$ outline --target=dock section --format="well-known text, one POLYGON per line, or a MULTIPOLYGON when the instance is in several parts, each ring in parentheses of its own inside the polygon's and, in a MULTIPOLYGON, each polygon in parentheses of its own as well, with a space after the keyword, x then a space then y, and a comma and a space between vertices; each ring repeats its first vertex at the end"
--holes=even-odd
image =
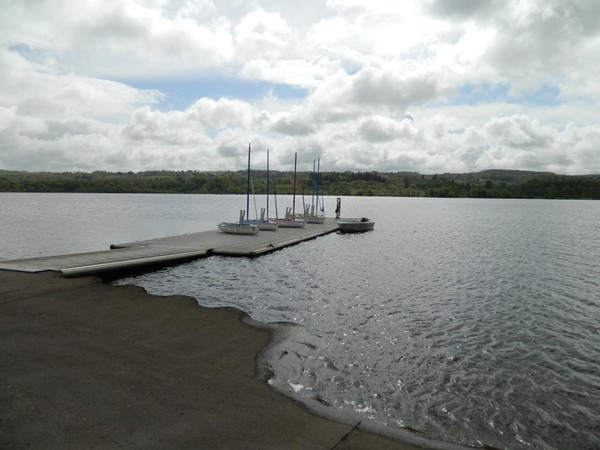
POLYGON ((276 231, 261 231, 256 235, 234 235, 215 230, 127 243, 111 245, 110 250, 93 252, 12 260, 0 260, 0 270, 11 270, 25 272, 57 271, 68 277, 82 276, 111 271, 133 269, 145 266, 158 266, 215 255, 250 257, 259 256, 295 244, 337 231, 338 227, 336 219, 326 219, 324 224, 306 224, 305 228, 280 228, 276 231))

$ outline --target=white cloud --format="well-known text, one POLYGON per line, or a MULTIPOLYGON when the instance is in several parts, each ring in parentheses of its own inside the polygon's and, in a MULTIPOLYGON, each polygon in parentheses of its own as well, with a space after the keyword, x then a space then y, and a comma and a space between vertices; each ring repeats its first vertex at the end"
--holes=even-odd
POLYGON ((41 52, 45 57, 54 59, 68 70, 81 71, 93 76, 108 77, 140 77, 184 73, 203 68, 219 66, 229 61, 233 56, 233 45, 229 21, 224 17, 215 17, 212 5, 206 4, 207 14, 203 16, 198 3, 192 13, 188 3, 182 12, 173 16, 163 14, 163 2, 96 1, 84 2, 73 0, 58 1, 44 0, 37 2, 12 2, 3 12, 5 30, 0 41, 10 45, 19 44, 41 52), (204 18, 206 22, 198 22, 197 18, 204 18))
POLYGON ((372 116, 362 121, 360 128, 360 132, 365 142, 387 142, 404 138, 414 138, 415 131, 413 125, 415 121, 408 118, 399 121, 386 117, 372 116))
POLYGON ((317 61, 308 62, 300 59, 291 60, 287 59, 274 60, 254 59, 248 62, 241 71, 240 75, 246 79, 265 81, 278 84, 285 84, 297 87, 310 89, 318 87, 323 80, 337 69, 332 63, 325 58, 321 58, 317 61))
POLYGON ((577 173, 600 172, 600 88, 598 59, 600 6, 594 1, 524 0, 517 2, 462 0, 437 0, 400 2, 331 0, 308 7, 296 2, 156 0, 90 2, 43 0, 35 2, 4 2, 0 25, 0 168, 34 170, 240 169, 250 140, 257 149, 257 165, 262 163, 261 149, 271 148, 273 168, 290 168, 297 150, 305 164, 320 153, 324 170, 414 170, 427 173, 507 168, 577 173), (273 88, 262 98, 237 92, 188 99, 186 110, 167 110, 167 91, 132 86, 171 86, 175 92, 178 79, 217 78, 223 73, 223 80, 240 80, 247 89, 272 83, 273 88), (282 85, 306 90, 305 98, 277 98, 282 85), (464 96, 464 87, 472 87, 472 95, 464 96))
POLYGON ((258 9, 247 14, 236 27, 236 41, 239 47, 238 57, 243 60, 250 59, 256 56, 272 58, 282 58, 292 38, 292 32, 285 20, 282 19, 279 13, 268 13, 261 9, 258 9))

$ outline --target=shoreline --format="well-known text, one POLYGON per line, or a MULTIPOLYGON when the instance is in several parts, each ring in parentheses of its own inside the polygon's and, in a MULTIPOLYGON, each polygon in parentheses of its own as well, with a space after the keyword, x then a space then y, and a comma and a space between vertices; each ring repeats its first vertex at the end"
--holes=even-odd
POLYGON ((357 413, 333 407, 321 399, 303 396, 297 393, 287 384, 281 380, 277 380, 277 370, 273 368, 273 362, 285 356, 289 349, 289 344, 299 330, 304 330, 303 326, 291 322, 263 323, 247 318, 254 326, 265 327, 273 331, 272 338, 259 355, 257 362, 258 378, 263 382, 268 384, 272 390, 304 406, 310 413, 323 418, 358 428, 362 431, 383 437, 413 448, 437 450, 473 450, 481 447, 472 447, 434 439, 420 434, 416 431, 408 428, 395 428, 386 426, 376 422, 357 413))
POLYGON ((253 321, 243 312, 233 308, 211 309, 199 306, 194 298, 182 296, 156 297, 137 286, 110 286, 97 277, 66 279, 51 271, 33 274, 0 270, 0 448, 100 448, 124 446, 130 448, 342 448, 350 449, 371 448, 393 449, 448 448, 453 444, 427 442, 417 436, 409 444, 374 432, 368 425, 358 427, 315 415, 307 407, 275 390, 258 378, 258 358, 272 341, 273 328, 253 321))

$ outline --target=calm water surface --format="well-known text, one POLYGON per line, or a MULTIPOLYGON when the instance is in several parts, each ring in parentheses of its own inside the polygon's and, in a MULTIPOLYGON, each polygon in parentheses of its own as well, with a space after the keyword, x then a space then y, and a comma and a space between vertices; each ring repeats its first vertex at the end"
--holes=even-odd
MULTIPOLYGON (((119 281, 141 285, 154 294, 188 294, 207 306, 236 306, 263 322, 291 322, 299 325, 268 363, 274 371, 269 382, 278 389, 356 415, 357 420, 372 421, 393 428, 408 428, 430 437, 461 444, 512 449, 600 449, 600 333, 600 202, 381 198, 343 198, 343 214, 350 216, 368 215, 377 221, 374 232, 354 235, 332 234, 255 259, 213 257, 119 281)), ((237 196, 197 196, 0 194, 3 210, 0 256, 6 258, 40 254, 105 249, 112 243, 210 229, 220 220, 234 220, 243 202, 237 196), (36 206, 36 224, 24 223, 32 220, 32 200, 36 206)), ((332 212, 335 198, 326 199, 332 212)))

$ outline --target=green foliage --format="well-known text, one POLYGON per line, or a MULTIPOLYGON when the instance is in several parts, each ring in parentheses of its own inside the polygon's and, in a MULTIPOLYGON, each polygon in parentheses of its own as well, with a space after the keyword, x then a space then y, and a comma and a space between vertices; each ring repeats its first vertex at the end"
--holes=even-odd
MULTIPOLYGON (((437 197, 505 198, 581 199, 600 199, 600 175, 578 176, 562 176, 544 172, 533 172, 502 170, 492 170, 475 173, 423 175, 413 172, 382 173, 378 172, 321 172, 320 192, 326 195, 437 197)), ((111 193, 179 193, 218 194, 244 194, 248 183, 246 171, 207 172, 191 171, 156 171, 117 173, 98 171, 90 173, 76 172, 55 173, 47 172, 20 172, 0 170, 0 192, 88 192, 111 193)), ((293 190, 293 172, 272 171, 270 175, 270 191, 279 194, 291 194, 293 190)), ((296 194, 312 195, 312 180, 310 172, 300 172, 296 178, 296 194)), ((256 194, 264 194, 266 190, 266 172, 256 170, 251 173, 256 194)))

